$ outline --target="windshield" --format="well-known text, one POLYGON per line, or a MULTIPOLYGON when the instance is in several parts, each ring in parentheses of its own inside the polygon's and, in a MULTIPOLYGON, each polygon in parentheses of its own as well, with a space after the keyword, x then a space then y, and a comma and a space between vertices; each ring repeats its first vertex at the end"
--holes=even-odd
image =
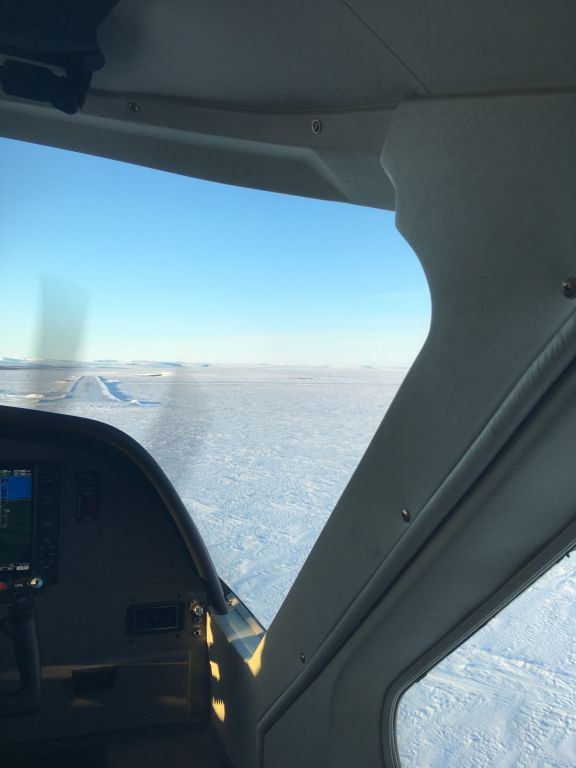
POLYGON ((3 278, 0 320, 3 329, 0 403, 77 414, 113 424, 142 442, 171 478, 204 537, 218 571, 265 625, 271 622, 427 335, 430 308, 427 286, 417 258, 395 230, 392 213, 224 186, 59 150, 5 140, 0 142, 0 250, 3 278))

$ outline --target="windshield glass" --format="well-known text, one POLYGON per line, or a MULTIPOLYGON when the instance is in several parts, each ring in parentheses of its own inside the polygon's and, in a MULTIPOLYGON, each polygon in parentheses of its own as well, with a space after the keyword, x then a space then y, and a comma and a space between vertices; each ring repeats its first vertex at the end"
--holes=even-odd
POLYGON ((429 322, 429 296, 423 273, 413 252, 395 230, 392 213, 224 186, 59 150, 4 140, 0 142, 0 253, 3 277, 0 403, 82 415, 113 424, 142 442, 169 475, 203 534, 219 573, 266 625, 272 620, 425 338, 429 322))

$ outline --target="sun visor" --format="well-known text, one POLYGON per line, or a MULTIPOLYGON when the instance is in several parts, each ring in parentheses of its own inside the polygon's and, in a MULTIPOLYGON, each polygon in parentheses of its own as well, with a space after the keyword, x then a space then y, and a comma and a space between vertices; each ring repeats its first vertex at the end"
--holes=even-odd
POLYGON ((104 59, 97 40, 98 27, 119 0, 48 0, 0 0, 0 53, 9 57, 0 68, 0 84, 6 94, 30 100, 48 102, 65 113, 74 114, 82 107, 91 81, 92 73, 102 68, 104 59), (53 68, 63 71, 58 75, 53 68))

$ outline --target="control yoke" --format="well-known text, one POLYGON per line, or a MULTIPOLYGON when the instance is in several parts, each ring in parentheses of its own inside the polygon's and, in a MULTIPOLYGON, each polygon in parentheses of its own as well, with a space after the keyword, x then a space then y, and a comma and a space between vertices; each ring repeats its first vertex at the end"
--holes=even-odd
POLYGON ((36 711, 41 706, 41 669, 34 600, 32 594, 25 594, 14 598, 9 607, 7 615, 0 624, 0 629, 11 637, 19 675, 19 687, 13 690, 0 689, 0 717, 22 715, 36 711))

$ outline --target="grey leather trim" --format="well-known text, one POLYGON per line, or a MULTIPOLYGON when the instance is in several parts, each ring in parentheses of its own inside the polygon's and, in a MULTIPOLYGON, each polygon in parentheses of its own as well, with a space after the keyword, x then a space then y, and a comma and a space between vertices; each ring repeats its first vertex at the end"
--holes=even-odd
POLYGON ((312 682, 344 644, 362 620, 383 596, 383 588, 392 584, 401 571, 479 477, 544 395, 573 361, 576 354, 576 314, 570 317, 525 373, 454 468, 420 512, 411 529, 409 537, 402 537, 360 592, 298 677, 273 704, 259 721, 257 730, 260 745, 269 730, 298 697, 312 682))

